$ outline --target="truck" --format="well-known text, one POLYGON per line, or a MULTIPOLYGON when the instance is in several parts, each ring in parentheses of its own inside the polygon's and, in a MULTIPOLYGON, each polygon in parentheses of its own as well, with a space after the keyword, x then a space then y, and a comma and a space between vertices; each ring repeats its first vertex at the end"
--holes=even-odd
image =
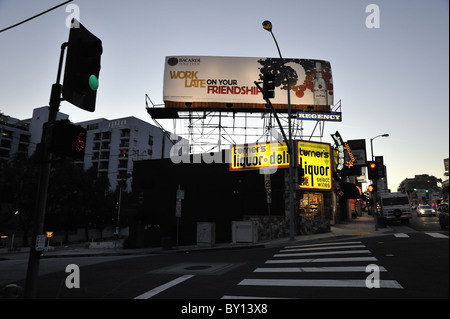
POLYGON ((381 214, 386 218, 386 221, 401 221, 402 223, 409 224, 410 220, 412 217, 410 200, 406 193, 396 192, 379 193, 380 199, 381 214))

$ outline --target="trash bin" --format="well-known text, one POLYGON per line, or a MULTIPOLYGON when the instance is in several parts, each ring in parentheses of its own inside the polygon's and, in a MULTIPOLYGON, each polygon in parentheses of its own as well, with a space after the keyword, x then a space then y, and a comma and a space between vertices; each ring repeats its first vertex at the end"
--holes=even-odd
POLYGON ((198 222, 197 225, 197 245, 200 246, 212 247, 215 243, 215 223, 209 222, 198 222))
POLYGON ((239 242, 244 243, 256 243, 258 240, 258 221, 232 221, 232 242, 235 243, 239 242))

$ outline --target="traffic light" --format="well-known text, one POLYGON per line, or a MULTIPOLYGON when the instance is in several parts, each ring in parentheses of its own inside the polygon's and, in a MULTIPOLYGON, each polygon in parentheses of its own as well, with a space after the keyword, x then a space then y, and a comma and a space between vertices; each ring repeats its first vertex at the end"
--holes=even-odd
POLYGON ((61 120, 54 122, 51 126, 50 124, 51 133, 50 152, 55 155, 63 157, 69 157, 75 160, 83 160, 84 158, 86 139, 86 130, 82 127, 78 125, 71 124, 69 120, 61 120))
POLYGON ((266 73, 264 74, 263 85, 263 97, 264 99, 268 99, 275 98, 275 75, 273 74, 266 73))
POLYGON ((378 180, 378 165, 376 162, 372 161, 368 162, 367 161, 368 178, 373 181, 378 180))
POLYGON ((368 187, 368 191, 371 193, 373 193, 377 191, 376 186, 377 185, 370 184, 368 187))
POLYGON ((87 29, 78 22, 78 27, 71 27, 69 35, 68 48, 66 60, 62 93, 63 99, 82 109, 92 112, 95 110, 96 94, 99 83, 98 81, 101 64, 100 66, 101 55, 103 51, 101 40, 87 30, 87 29))

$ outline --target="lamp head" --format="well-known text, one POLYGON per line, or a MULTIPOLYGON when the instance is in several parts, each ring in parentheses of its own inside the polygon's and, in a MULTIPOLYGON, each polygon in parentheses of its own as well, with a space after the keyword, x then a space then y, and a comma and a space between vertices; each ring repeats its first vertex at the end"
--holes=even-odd
POLYGON ((263 28, 266 30, 270 32, 272 31, 272 23, 270 21, 266 20, 262 23, 263 28))

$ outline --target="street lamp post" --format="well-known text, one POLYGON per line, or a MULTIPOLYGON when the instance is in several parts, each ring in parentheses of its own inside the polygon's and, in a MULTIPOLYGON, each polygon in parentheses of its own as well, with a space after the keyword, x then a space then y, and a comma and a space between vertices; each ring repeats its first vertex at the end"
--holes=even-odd
POLYGON ((294 151, 294 144, 292 139, 291 120, 291 114, 290 91, 290 83, 288 74, 286 71, 283 58, 279 47, 275 37, 272 31, 272 23, 267 20, 262 23, 264 29, 271 33, 275 43, 281 60, 281 64, 287 83, 287 90, 288 112, 288 133, 289 139, 288 143, 289 145, 288 149, 289 157, 289 199, 290 221, 290 239, 291 241, 295 240, 294 235, 294 219, 295 215, 294 208, 294 197, 293 176, 295 166, 294 151))
POLYGON ((375 136, 375 137, 370 139, 371 147, 371 151, 372 161, 374 160, 373 147, 373 140, 379 137, 389 137, 389 134, 383 134, 381 135, 375 136))

